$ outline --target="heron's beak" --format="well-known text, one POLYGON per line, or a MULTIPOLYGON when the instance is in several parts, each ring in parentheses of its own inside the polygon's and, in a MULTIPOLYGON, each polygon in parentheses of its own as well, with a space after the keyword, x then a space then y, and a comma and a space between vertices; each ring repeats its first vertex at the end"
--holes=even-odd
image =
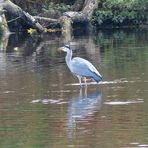
POLYGON ((64 48, 62 47, 60 47, 56 50, 60 51, 64 51, 64 48))

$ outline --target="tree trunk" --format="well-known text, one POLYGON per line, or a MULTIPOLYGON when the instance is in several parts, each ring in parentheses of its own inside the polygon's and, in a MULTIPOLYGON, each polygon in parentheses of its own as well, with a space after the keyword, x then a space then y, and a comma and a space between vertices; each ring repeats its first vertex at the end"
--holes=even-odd
MULTIPOLYGON (((79 6, 78 11, 79 9, 82 5, 83 2, 83 6, 82 9, 78 12, 74 12, 76 11, 72 12, 72 11, 64 13, 62 17, 59 19, 62 20, 61 23, 63 27, 63 32, 64 30, 63 34, 65 34, 65 32, 70 32, 72 29, 72 24, 76 23, 81 24, 81 23, 86 24, 90 24, 93 14, 95 10, 98 6, 98 0, 76 0, 76 1, 75 5, 79 5, 80 7, 79 6), (68 29, 68 31, 64 31, 66 30, 68 29), (64 20, 63 18, 64 15, 64 20)), ((74 10, 78 8, 73 7, 75 8, 74 10)))
POLYGON ((5 36, 9 31, 6 19, 4 13, 4 9, 3 11, 0 7, 0 34, 1 34, 5 36))
POLYGON ((83 7, 84 1, 85 0, 76 0, 73 6, 72 5, 72 10, 75 11, 81 11, 83 7))
POLYGON ((97 9, 99 1, 97 0, 85 0, 85 2, 83 6, 82 12, 86 15, 88 20, 91 21, 94 11, 97 9))

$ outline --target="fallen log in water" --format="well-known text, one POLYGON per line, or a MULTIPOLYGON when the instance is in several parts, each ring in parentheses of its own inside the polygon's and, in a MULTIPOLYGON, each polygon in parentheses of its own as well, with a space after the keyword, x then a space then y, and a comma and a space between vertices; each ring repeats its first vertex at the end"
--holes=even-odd
MULTIPOLYGON (((18 6, 9 0, 0 0, 0 4, 1 10, 5 12, 5 17, 6 15, 8 25, 15 21, 17 22, 19 28, 19 25, 25 28, 29 27, 35 29, 40 33, 45 32, 46 28, 42 25, 43 23, 41 22, 46 22, 49 24, 54 24, 55 27, 57 24, 61 26, 62 32, 64 34, 71 34, 71 32, 73 28, 74 25, 72 24, 90 24, 94 11, 98 6, 98 0, 76 0, 74 5, 73 6, 72 11, 67 12, 63 13, 63 15, 57 19, 49 18, 38 16, 33 16, 23 10, 18 6)), ((51 25, 46 25, 49 26, 51 25)))
POLYGON ((9 0, 0 0, 1 7, 1 11, 2 9, 5 13, 7 20, 8 23, 10 23, 14 21, 14 20, 18 20, 19 23, 18 24, 26 26, 24 25, 28 26, 27 25, 32 27, 36 29, 37 31, 41 33, 42 32, 44 31, 44 27, 39 23, 36 20, 33 16, 28 13, 24 11, 18 6, 13 3, 9 0))

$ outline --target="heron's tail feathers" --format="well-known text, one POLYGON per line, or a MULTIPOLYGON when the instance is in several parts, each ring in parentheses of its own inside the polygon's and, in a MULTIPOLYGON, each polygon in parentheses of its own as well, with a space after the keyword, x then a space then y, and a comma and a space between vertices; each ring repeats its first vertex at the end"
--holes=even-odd
POLYGON ((98 74, 94 73, 93 78, 97 83, 101 81, 102 81, 102 76, 100 75, 96 75, 98 74))

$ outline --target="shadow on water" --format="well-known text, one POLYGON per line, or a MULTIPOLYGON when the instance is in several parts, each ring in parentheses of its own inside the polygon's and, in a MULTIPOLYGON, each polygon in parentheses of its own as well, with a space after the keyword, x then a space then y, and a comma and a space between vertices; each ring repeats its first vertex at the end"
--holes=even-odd
MULTIPOLYGON (((86 123, 90 121, 93 117, 96 111, 97 112, 101 107, 101 99, 102 95, 101 92, 96 91, 88 94, 87 89, 86 87, 83 94, 82 90, 83 91, 81 87, 80 90, 79 94, 71 98, 71 101, 69 102, 68 111, 68 137, 71 138, 76 135, 75 134, 77 125, 77 123, 81 122, 82 123, 86 123)), ((85 130, 85 129, 86 128, 82 129, 85 130)))

